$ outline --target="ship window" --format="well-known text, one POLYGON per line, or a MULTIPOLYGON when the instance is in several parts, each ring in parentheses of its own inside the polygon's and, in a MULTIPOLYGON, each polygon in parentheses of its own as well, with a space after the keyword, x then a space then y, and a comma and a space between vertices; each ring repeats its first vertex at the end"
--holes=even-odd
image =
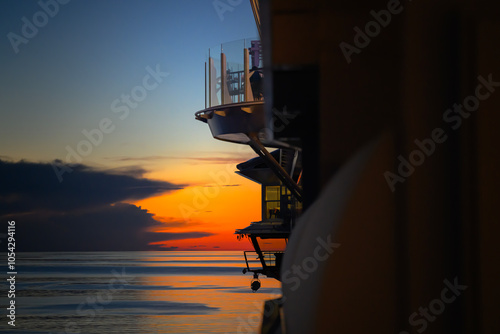
POLYGON ((266 189, 266 201, 270 201, 271 200, 275 201, 275 200, 279 201, 280 199, 280 186, 267 186, 266 189))
POLYGON ((268 219, 277 218, 281 218, 280 206, 280 202, 278 201, 269 201, 267 202, 266 203, 266 218, 268 219))
POLYGON ((281 189, 280 191, 280 186, 266 186, 265 193, 265 200, 264 204, 265 214, 265 219, 274 219, 281 218, 280 206, 280 202, 281 194, 280 196, 281 189))

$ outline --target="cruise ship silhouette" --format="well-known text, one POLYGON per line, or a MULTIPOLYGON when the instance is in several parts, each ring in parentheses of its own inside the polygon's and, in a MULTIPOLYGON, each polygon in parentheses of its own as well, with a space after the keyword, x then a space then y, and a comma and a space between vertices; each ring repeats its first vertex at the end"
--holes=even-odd
POLYGON ((211 51, 206 64, 206 105, 195 118, 208 124, 214 138, 251 146, 257 157, 237 165, 237 173, 262 185, 262 220, 236 230, 238 236, 251 239, 254 249, 243 254, 247 265, 243 271, 253 273, 252 290, 260 288, 259 275, 276 278, 282 282, 282 298, 265 303, 261 333, 484 333, 500 333, 499 247, 496 239, 500 233, 497 204, 500 185, 500 151, 497 147, 500 121, 500 46, 500 3, 481 1, 330 1, 250 0, 260 37, 241 41, 238 48, 223 46, 211 51))

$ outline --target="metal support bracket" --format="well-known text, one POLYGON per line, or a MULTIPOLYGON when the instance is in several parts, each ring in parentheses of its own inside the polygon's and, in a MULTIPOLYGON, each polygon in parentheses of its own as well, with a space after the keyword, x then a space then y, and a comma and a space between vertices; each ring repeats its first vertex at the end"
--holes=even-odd
POLYGON ((277 176, 282 182, 291 192, 295 196, 298 201, 302 202, 302 189, 298 185, 282 167, 276 160, 267 150, 262 144, 255 133, 249 135, 250 140, 248 144, 260 157, 262 157, 268 166, 277 176))

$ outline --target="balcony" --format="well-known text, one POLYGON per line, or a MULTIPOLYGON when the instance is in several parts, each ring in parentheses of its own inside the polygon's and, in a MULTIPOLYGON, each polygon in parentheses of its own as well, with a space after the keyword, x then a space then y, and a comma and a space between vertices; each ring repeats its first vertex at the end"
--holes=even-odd
POLYGON ((205 109, 195 113, 195 118, 208 124, 214 138, 221 140, 245 144, 249 142, 249 135, 262 133, 266 126, 264 111, 263 81, 261 47, 259 39, 246 39, 224 44, 214 48, 209 49, 207 62, 205 64, 205 109))
POLYGON ((283 256, 285 251, 279 250, 274 250, 272 251, 263 251, 259 252, 253 251, 244 251, 245 262, 247 266, 244 270, 243 273, 249 272, 266 275, 268 277, 279 279, 280 275, 279 274, 283 256))

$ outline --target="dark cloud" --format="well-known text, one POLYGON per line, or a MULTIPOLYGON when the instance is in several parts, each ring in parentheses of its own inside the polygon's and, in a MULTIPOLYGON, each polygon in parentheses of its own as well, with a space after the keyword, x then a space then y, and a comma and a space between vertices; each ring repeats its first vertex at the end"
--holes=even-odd
MULTIPOLYGON (((213 235, 208 232, 195 231, 178 233, 163 232, 151 232, 161 228, 165 229, 170 224, 156 220, 151 213, 134 205, 122 203, 127 200, 139 200, 183 187, 164 181, 158 181, 142 178, 144 171, 139 168, 109 171, 98 170, 82 165, 72 167, 73 172, 65 175, 63 183, 58 181, 51 164, 24 162, 6 162, 0 160, 0 220, 16 220, 16 251, 95 251, 168 249, 159 244, 164 241, 198 238, 213 235)), ((178 227, 183 224, 174 224, 178 227)))
POLYGON ((167 250, 174 251, 178 249, 180 247, 174 246, 164 246, 166 247, 161 247, 160 251, 161 250, 163 250, 163 251, 167 250))
POLYGON ((209 184, 207 185, 203 185, 203 187, 210 187, 208 188, 213 187, 237 187, 242 185, 240 184, 229 184, 225 185, 209 184))
POLYGON ((138 178, 142 178, 147 171, 143 168, 138 166, 128 166, 126 167, 121 167, 115 168, 108 170, 110 172, 116 175, 121 175, 130 176, 138 178))
POLYGON ((157 229, 154 229, 153 232, 161 232, 163 227, 164 228, 183 227, 187 227, 187 226, 191 227, 196 226, 203 224, 203 223, 204 222, 193 219, 189 219, 188 221, 181 220, 177 217, 164 217, 155 215, 155 220, 156 220, 162 223, 161 227, 157 229))
POLYGON ((141 178, 127 174, 96 170, 83 165, 72 167, 73 171, 65 174, 62 182, 59 181, 52 165, 40 163, 20 162, 14 163, 0 160, 0 216, 8 214, 31 212, 39 210, 50 211, 68 211, 112 204, 122 201, 143 199, 169 191, 183 188, 181 186, 163 181, 158 181, 141 178))
POLYGON ((189 157, 167 156, 155 156, 133 157, 115 157, 110 159, 114 161, 127 162, 145 162, 154 161, 171 160, 176 159, 190 161, 194 164, 232 164, 237 164, 247 160, 254 157, 253 155, 240 155, 242 156, 220 157, 222 156, 204 157, 189 157))
POLYGON ((81 212, 75 212, 60 214, 30 214, 16 220, 17 250, 22 251, 108 251, 166 250, 159 245, 150 245, 150 243, 175 240, 206 237, 212 234, 207 232, 191 232, 175 233, 163 232, 159 233, 148 231, 153 227, 161 225, 161 223, 155 220, 152 214, 143 209, 131 204, 121 203, 81 212))

